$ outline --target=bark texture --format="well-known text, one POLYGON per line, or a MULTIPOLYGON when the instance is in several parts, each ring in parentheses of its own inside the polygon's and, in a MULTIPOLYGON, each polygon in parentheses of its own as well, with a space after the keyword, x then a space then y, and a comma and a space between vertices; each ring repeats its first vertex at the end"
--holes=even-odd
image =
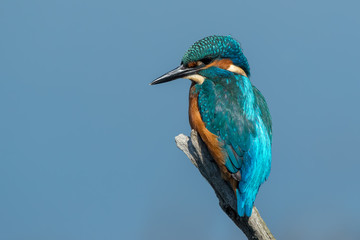
POLYGON ((251 217, 239 217, 236 210, 236 199, 232 189, 228 183, 222 179, 220 172, 217 165, 209 153, 206 146, 201 139, 196 131, 192 130, 190 137, 181 134, 174 138, 177 145, 187 156, 190 160, 198 169, 203 176, 213 188, 219 200, 219 204, 222 209, 244 233, 248 239, 269 240, 275 239, 262 218, 261 217, 256 207, 254 205, 251 217))

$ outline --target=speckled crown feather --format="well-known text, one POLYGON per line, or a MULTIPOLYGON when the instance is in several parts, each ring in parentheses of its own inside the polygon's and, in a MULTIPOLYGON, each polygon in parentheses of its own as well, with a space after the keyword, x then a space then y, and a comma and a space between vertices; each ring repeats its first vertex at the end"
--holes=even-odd
POLYGON ((218 36, 214 35, 212 36, 206 37, 194 43, 184 55, 182 61, 183 64, 200 60, 204 58, 209 58, 213 59, 218 58, 228 58, 232 60, 234 64, 240 67, 245 71, 248 76, 250 75, 250 68, 247 59, 244 55, 239 43, 235 39, 230 36, 218 36))

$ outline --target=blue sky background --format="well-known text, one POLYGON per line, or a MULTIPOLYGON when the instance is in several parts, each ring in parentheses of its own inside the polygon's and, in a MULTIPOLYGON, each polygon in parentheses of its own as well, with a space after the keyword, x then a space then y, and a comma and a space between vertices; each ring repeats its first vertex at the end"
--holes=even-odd
POLYGON ((240 41, 251 66, 252 74, 251 81, 265 94, 273 119, 273 165, 269 180, 261 188, 255 203, 272 232, 279 239, 357 239, 360 234, 359 148, 360 140, 359 62, 360 20, 358 1, 195 1, 91 1, 87 0, 31 1, 1 0, 0 6, 0 239, 55 240, 136 239, 245 239, 243 235, 219 208, 218 201, 210 187, 182 152, 175 147, 174 138, 178 133, 190 133, 187 114, 189 80, 181 80, 158 86, 148 86, 149 82, 178 65, 184 53, 193 42, 211 34, 231 35, 240 41))

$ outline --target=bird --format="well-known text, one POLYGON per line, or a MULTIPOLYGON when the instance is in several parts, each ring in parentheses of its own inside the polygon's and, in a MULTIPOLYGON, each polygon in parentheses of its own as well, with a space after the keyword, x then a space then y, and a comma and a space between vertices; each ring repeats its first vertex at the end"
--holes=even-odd
POLYGON ((239 42, 230 35, 226 36, 212 35, 195 42, 186 52, 182 59, 180 66, 156 79, 149 84, 154 85, 182 78, 191 80, 189 95, 189 120, 191 128, 197 131, 219 168, 223 179, 229 183, 234 192, 237 204, 236 211, 240 217, 250 217, 256 196, 262 183, 267 180, 271 169, 272 119, 267 104, 263 95, 250 81, 250 67, 247 59, 244 54, 239 42))

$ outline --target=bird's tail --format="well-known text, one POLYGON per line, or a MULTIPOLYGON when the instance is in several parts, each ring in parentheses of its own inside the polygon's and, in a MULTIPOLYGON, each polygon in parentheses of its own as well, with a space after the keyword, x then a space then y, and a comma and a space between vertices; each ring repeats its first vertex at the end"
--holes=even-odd
POLYGON ((255 199, 256 198, 250 195, 246 192, 242 193, 241 194, 239 188, 236 189, 237 207, 237 211, 240 217, 244 217, 245 216, 250 217, 252 213, 253 204, 255 199))

